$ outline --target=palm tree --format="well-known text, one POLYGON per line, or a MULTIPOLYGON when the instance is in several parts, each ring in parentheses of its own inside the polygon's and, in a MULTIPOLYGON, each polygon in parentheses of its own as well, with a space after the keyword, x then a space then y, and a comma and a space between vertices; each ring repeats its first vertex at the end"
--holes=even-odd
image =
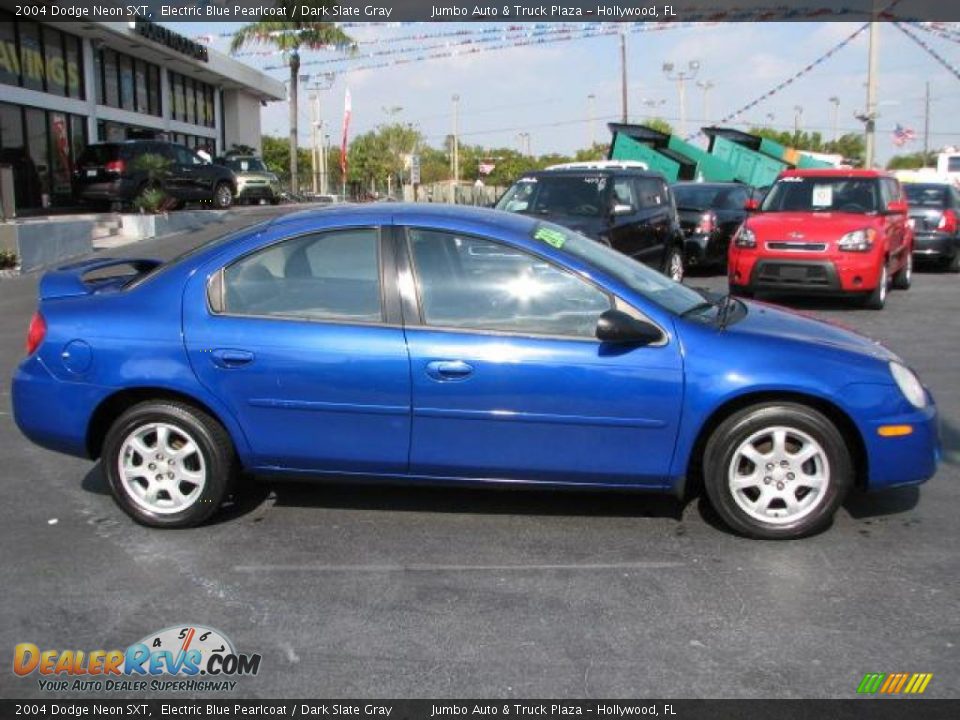
MULTIPOLYGON (((298 143, 298 86, 301 48, 316 50, 330 45, 343 46, 353 46, 353 40, 334 24, 321 22, 267 21, 260 21, 245 25, 234 34, 231 44, 231 53, 247 45, 256 44, 270 44, 287 54, 290 70, 290 101, 289 105, 290 127, 290 156, 291 190, 295 195, 298 191, 298 161, 297 157, 298 143)), ((316 0, 311 5, 319 6, 328 3, 316 0)))

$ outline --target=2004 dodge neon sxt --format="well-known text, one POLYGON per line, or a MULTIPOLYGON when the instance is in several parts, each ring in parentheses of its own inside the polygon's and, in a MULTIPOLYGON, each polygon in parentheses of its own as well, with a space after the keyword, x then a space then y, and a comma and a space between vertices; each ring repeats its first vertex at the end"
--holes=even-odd
POLYGON ((921 483, 934 474, 939 456, 934 401, 914 373, 887 349, 857 334, 773 307, 729 297, 706 297, 572 231, 531 218, 488 210, 381 204, 293 214, 216 239, 170 262, 93 259, 46 273, 39 285, 39 307, 28 329, 27 355, 12 380, 16 423, 32 441, 57 451, 100 459, 118 504, 138 522, 159 527, 196 526, 219 509, 239 470, 293 476, 376 477, 455 484, 485 482, 682 492, 688 481, 702 481, 713 506, 732 529, 755 538, 791 538, 824 529, 853 484, 869 489, 921 483))

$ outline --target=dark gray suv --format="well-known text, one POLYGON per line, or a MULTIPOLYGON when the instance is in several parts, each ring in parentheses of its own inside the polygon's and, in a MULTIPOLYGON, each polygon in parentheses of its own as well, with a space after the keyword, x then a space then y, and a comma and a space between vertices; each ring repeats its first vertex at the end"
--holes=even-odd
POLYGON ((658 173, 611 163, 582 166, 564 166, 526 174, 511 186, 495 205, 497 209, 529 215, 560 224, 605 244, 658 270, 679 282, 684 276, 683 236, 671 190, 663 176, 658 173))
POLYGON ((236 193, 237 183, 234 173, 228 168, 210 163, 185 146, 179 144, 156 140, 129 140, 121 142, 107 142, 88 145, 80 156, 74 172, 73 181, 74 196, 78 201, 110 203, 115 209, 136 199, 150 185, 146 172, 137 168, 137 159, 145 155, 159 155, 169 161, 168 169, 159 183, 163 190, 179 204, 191 201, 205 201, 220 209, 229 208, 236 193))

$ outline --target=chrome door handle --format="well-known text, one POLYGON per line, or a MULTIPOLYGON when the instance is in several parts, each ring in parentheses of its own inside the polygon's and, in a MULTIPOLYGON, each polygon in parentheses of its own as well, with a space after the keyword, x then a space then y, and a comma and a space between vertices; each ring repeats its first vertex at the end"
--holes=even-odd
POLYGON ((473 367, 467 363, 459 360, 453 361, 438 361, 429 362, 426 366, 426 372, 428 376, 435 380, 442 381, 466 380, 473 372, 473 367))

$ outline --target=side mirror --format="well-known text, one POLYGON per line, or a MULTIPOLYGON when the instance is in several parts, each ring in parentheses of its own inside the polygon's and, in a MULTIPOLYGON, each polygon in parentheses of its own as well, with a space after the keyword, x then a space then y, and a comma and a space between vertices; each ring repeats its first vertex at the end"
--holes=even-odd
POLYGON ((612 211, 612 215, 616 216, 629 215, 635 212, 633 205, 627 204, 618 203, 613 205, 612 211))
POLYGON ((755 198, 748 198, 744 204, 744 210, 748 212, 755 212, 759 210, 760 206, 760 201, 755 198))
POLYGON ((635 318, 620 310, 610 309, 601 314, 597 323, 595 334, 600 341, 610 343, 625 343, 648 344, 659 341, 662 337, 661 330, 651 323, 635 318))
POLYGON ((889 202, 887 206, 887 212, 891 214, 906 214, 908 211, 908 202, 901 200, 895 200, 889 202))

